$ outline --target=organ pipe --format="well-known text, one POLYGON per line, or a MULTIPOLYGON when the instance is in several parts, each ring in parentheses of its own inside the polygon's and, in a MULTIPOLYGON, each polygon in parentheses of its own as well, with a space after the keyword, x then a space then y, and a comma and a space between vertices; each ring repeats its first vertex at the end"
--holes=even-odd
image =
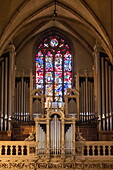
MULTIPOLYGON (((112 84, 111 76, 112 74, 111 69, 111 65, 108 66, 109 80, 109 113, 108 117, 109 117, 108 125, 110 126, 112 126, 112 124, 110 125, 110 117, 112 114, 112 86, 111 82, 112 84)), ((109 131, 111 129, 109 126, 109 131)))
POLYGON ((59 151, 60 145, 60 121, 58 117, 56 116, 58 115, 54 115, 54 116, 51 121, 50 124, 50 143, 51 153, 58 154, 59 154, 59 153, 60 149, 59 151))
POLYGON ((88 82, 88 87, 89 91, 88 95, 89 93, 88 97, 89 101, 88 105, 89 104, 88 109, 89 113, 88 111, 88 120, 92 119, 91 118, 90 114, 91 116, 91 89, 90 82, 88 82))
POLYGON ((4 117, 5 121, 4 119, 5 123, 5 131, 8 130, 8 57, 6 57, 5 60, 5 71, 4 69, 5 73, 5 88, 4 92, 6 94, 4 96, 5 100, 4 107, 5 105, 4 109, 4 113, 5 119, 4 117))
POLYGON ((2 112, 4 112, 3 108, 4 102, 4 61, 2 61, 2 80, 1 93, 1 116, 2 120, 1 125, 2 125, 1 130, 5 130, 4 125, 4 113, 2 112))
POLYGON ((104 57, 101 58, 102 74, 102 117, 103 123, 102 130, 105 130, 105 78, 104 69, 105 71, 104 62, 104 57))
POLYGON ((108 74, 108 63, 109 62, 105 61, 105 80, 106 94, 105 92, 106 98, 106 123, 107 129, 105 130, 109 130, 109 126, 108 122, 109 116, 109 110, 108 107, 109 109, 108 104, 108 96, 110 88, 109 90, 108 87, 109 89, 108 85, 109 87, 108 74))
POLYGON ((113 67, 112 70, 111 74, 112 78, 112 81, 111 79, 112 87, 112 111, 110 117, 110 130, 113 130, 113 67))
POLYGON ((99 130, 102 130, 102 122, 101 107, 101 71, 100 66, 101 64, 100 59, 99 52, 96 52, 95 55, 96 70, 96 76, 97 80, 96 78, 97 82, 97 109, 99 120, 99 130))

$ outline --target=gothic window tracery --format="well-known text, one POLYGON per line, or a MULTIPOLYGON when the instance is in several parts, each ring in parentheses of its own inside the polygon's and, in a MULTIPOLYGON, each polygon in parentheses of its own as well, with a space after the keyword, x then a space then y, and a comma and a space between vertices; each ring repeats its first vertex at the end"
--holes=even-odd
POLYGON ((44 39, 43 40, 37 47, 36 60, 36 88, 42 88, 44 93, 46 97, 46 102, 48 101, 61 102, 63 101, 63 97, 66 92, 66 89, 72 87, 72 58, 71 49, 68 43, 61 37, 57 35, 51 35, 44 39))

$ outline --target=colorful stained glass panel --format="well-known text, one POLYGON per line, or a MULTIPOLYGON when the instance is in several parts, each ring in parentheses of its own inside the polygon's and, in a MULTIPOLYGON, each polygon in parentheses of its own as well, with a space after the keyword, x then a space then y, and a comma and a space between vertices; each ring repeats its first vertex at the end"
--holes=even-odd
POLYGON ((55 57, 55 71, 61 71, 62 69, 62 55, 60 54, 56 54, 55 57))
POLYGON ((62 83, 62 72, 55 72, 55 83, 62 83))
POLYGON ((43 83, 43 72, 36 72, 36 83, 40 83, 38 84, 43 83))
POLYGON ((62 84, 55 84, 55 96, 62 96, 62 84))
POLYGON ((72 71, 72 63, 71 54, 65 54, 64 59, 64 71, 72 71))
POLYGON ((44 88, 43 84, 36 84, 36 89, 41 88, 43 89, 44 88))
POLYGON ((70 82, 66 82, 68 83, 64 83, 64 93, 66 96, 67 88, 72 88, 72 86, 70 82))
POLYGON ((66 95, 66 89, 72 87, 72 57, 70 51, 70 47, 67 42, 63 39, 56 35, 52 35, 42 40, 44 41, 40 43, 38 47, 38 51, 36 55, 36 88, 44 88, 46 99, 45 98, 46 104, 47 104, 49 100, 59 102, 57 103, 61 103, 63 99, 63 95, 65 93, 66 95), (54 96, 54 100, 53 98, 54 96))
POLYGON ((49 83, 50 84, 46 84, 45 89, 45 94, 48 96, 53 96, 53 85, 49 83))
POLYGON ((46 72, 45 75, 45 82, 48 83, 52 83, 53 81, 53 73, 51 72, 46 72))
POLYGON ((45 70, 48 71, 53 71, 53 58, 51 57, 46 57, 45 60, 45 70))
POLYGON ((70 72, 65 72, 64 75, 64 83, 70 82, 71 84, 72 80, 72 73, 70 72))
POLYGON ((58 45, 58 40, 55 38, 54 38, 50 41, 50 45, 53 47, 59 46, 58 45))
POLYGON ((57 96, 56 98, 55 96, 55 101, 60 102, 64 101, 62 100, 62 96, 57 96))

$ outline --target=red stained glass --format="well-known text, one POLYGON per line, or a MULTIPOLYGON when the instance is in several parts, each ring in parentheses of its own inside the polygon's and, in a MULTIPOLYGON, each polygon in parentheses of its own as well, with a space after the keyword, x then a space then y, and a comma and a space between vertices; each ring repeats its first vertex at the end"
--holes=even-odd
POLYGON ((50 100, 53 101, 62 102, 63 100, 63 94, 66 94, 66 89, 72 87, 72 57, 70 49, 71 49, 69 45, 64 39, 59 36, 55 35, 51 35, 44 39, 38 46, 36 56, 36 88, 43 88, 46 96, 45 102, 46 100, 46 106, 50 100))

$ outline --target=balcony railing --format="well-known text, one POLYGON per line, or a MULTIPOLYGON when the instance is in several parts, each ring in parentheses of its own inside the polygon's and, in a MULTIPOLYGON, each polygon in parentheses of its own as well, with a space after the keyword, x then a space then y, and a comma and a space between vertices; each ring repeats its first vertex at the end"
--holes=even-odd
MULTIPOLYGON (((5 157, 10 156, 10 155, 15 157, 16 156, 34 156, 38 154, 46 154, 46 149, 38 150, 37 147, 37 143, 34 141, 0 141, 0 156, 5 157)), ((79 156, 80 157, 98 157, 98 158, 103 156, 104 157, 113 156, 113 142, 111 141, 83 141, 81 142, 77 141, 76 144, 76 149, 75 154, 79 156), (79 149, 79 153, 78 151, 79 149)), ((70 150, 68 148, 64 148, 65 154, 66 155, 73 154, 74 152, 73 147, 72 150, 70 150)), ((50 154, 61 154, 61 149, 59 148, 57 152, 52 152, 54 151, 50 149, 50 154)))
POLYGON ((89 157, 89 156, 92 157, 90 156, 94 157, 95 155, 95 157, 99 156, 97 157, 104 156, 113 156, 113 142, 111 141, 87 141, 83 144, 82 151, 82 156, 89 157))

